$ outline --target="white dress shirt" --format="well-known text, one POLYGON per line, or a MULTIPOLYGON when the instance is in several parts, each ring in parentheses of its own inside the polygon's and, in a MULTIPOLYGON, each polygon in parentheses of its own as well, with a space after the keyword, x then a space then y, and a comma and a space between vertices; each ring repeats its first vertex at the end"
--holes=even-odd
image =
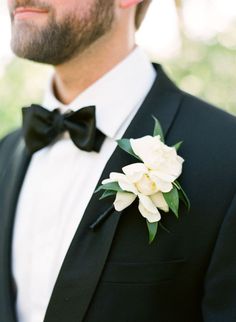
POLYGON ((156 72, 146 56, 141 49, 137 48, 110 71, 81 94, 70 104, 66 106, 60 103, 53 94, 51 81, 46 92, 42 106, 51 110, 59 107, 63 114, 69 109, 74 110, 90 105, 96 105, 97 127, 105 134, 106 138, 99 153, 81 151, 74 145, 69 136, 65 135, 49 146, 35 153, 32 158, 22 187, 17 206, 12 248, 12 269, 17 288, 17 296, 16 309, 19 322, 43 322, 47 307, 60 269, 68 249, 90 199, 105 166, 116 146, 115 140, 121 137, 139 108, 152 85, 156 76, 156 72))

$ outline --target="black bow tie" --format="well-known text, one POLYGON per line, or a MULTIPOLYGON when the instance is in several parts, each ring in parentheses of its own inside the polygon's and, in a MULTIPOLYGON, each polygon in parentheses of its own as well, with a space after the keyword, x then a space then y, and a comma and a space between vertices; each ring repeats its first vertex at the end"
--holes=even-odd
POLYGON ((101 146, 105 138, 104 134, 97 129, 96 128, 95 107, 91 106, 85 107, 75 112, 70 112, 62 115, 57 108, 51 112, 41 106, 33 104, 29 107, 22 108, 23 118, 23 133, 27 147, 31 153, 33 153, 47 146, 51 143, 61 134, 66 131, 68 131, 73 142, 80 149, 86 151, 94 151, 99 152, 101 146))

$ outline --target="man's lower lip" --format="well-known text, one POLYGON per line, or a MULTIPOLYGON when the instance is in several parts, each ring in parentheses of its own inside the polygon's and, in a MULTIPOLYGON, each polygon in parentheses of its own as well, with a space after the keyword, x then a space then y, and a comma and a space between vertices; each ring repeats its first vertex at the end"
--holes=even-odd
POLYGON ((22 19, 33 18, 41 16, 47 14, 47 12, 41 11, 43 12, 37 11, 21 11, 23 12, 19 12, 15 13, 14 18, 18 20, 18 19, 22 19))

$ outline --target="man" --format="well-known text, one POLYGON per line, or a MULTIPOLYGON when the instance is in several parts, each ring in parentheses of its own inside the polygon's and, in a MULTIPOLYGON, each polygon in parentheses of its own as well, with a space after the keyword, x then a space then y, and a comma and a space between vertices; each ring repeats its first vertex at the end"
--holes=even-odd
POLYGON ((134 42, 135 29, 139 27, 150 1, 130 0, 8 0, 12 23, 12 48, 19 57, 54 65, 55 72, 45 96, 42 107, 34 105, 24 111, 24 127, 2 139, 0 146, 0 322, 232 322, 236 322, 236 256, 234 250, 236 243, 236 155, 235 151, 236 133, 236 121, 234 117, 207 104, 179 90, 166 76, 160 66, 151 64, 134 42), (178 220, 170 213, 162 214, 161 222, 169 231, 159 228, 156 238, 149 246, 145 221, 140 214, 136 202, 120 213, 114 210, 112 198, 99 200, 100 195, 93 192, 112 171, 121 172, 122 167, 134 162, 133 157, 115 146, 119 137, 138 138, 153 134, 153 116, 158 118, 163 128, 166 142, 170 147, 180 140, 184 142, 178 153, 185 161, 180 181, 191 202, 190 213, 181 205, 178 220), (96 106, 97 133, 93 132, 93 138, 98 137, 97 147, 88 144, 89 137, 83 135, 94 109, 90 106, 96 106), (72 135, 76 125, 72 124, 72 130, 68 136, 68 128, 78 115, 82 120, 79 139, 72 135))

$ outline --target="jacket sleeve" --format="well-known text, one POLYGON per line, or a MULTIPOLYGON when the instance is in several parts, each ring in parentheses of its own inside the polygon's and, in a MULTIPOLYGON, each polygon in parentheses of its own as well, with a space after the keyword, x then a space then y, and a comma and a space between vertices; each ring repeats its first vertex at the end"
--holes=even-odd
POLYGON ((203 300, 202 303, 203 322, 236 322, 236 193, 225 217, 220 230, 218 236, 209 266, 206 275, 203 300))

